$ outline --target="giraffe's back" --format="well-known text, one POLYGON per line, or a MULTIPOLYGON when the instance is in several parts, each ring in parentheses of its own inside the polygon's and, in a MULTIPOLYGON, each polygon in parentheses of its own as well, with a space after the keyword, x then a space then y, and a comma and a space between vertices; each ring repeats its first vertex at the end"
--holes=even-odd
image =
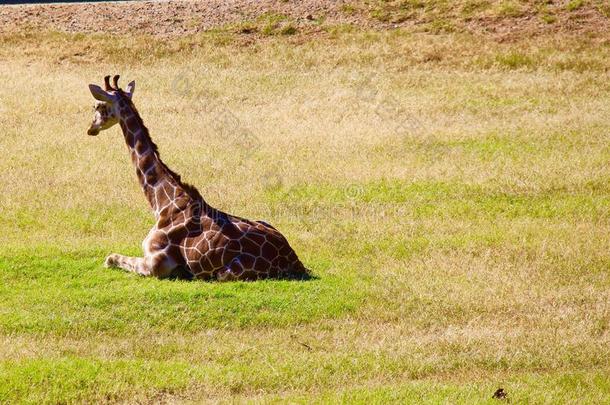
POLYGON ((303 265, 286 239, 277 229, 263 221, 253 221, 226 214, 218 211, 213 217, 203 218, 201 222, 202 230, 197 236, 185 238, 182 244, 182 250, 186 265, 195 277, 205 279, 236 280, 252 280, 268 278, 286 278, 303 279, 309 277, 309 272, 303 265))

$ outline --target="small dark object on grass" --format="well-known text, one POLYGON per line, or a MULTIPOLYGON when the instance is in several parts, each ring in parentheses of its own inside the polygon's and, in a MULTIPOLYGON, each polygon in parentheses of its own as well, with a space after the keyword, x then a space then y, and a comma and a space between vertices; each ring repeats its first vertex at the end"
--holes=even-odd
POLYGON ((507 398, 507 394, 504 390, 503 388, 498 388, 494 393, 492 397, 494 399, 506 400, 507 398))

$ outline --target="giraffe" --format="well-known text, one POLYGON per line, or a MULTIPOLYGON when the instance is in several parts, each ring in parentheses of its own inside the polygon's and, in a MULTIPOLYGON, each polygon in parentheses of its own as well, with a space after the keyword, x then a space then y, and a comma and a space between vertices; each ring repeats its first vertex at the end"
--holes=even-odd
POLYGON ((119 87, 118 82, 120 75, 115 75, 111 86, 109 76, 104 77, 105 89, 93 84, 88 86, 95 100, 94 118, 86 134, 94 136, 118 123, 122 130, 140 185, 154 214, 155 224, 142 243, 144 257, 130 257, 112 253, 105 260, 105 267, 116 267, 145 276, 161 278, 174 277, 224 281, 239 280, 253 280, 267 278, 309 278, 309 273, 283 235, 274 227, 263 221, 253 221, 228 214, 209 205, 195 187, 181 181, 180 177, 161 161, 159 152, 132 101, 136 82, 130 82, 125 90, 119 87))

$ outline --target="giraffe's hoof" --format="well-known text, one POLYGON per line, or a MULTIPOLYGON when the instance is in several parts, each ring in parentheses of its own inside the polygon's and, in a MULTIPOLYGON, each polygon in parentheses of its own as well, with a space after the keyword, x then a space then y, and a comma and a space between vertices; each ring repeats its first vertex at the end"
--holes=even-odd
POLYGON ((116 259, 117 254, 112 254, 108 256, 107 256, 104 263, 104 267, 108 268, 115 267, 117 262, 116 259))

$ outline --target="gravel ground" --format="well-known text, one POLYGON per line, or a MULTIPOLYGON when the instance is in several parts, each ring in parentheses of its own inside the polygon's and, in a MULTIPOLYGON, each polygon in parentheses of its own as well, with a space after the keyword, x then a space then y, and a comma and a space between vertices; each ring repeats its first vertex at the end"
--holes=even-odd
MULTIPOLYGON (((0 33, 17 32, 26 29, 43 29, 67 32, 100 32, 117 34, 130 33, 143 33, 158 36, 178 36, 196 33, 240 22, 255 20, 266 13, 281 14, 302 33, 320 31, 320 25, 351 24, 364 27, 389 28, 400 26, 411 26, 421 30, 428 30, 434 17, 423 12, 401 21, 384 21, 373 17, 374 2, 335 0, 210 0, 203 1, 168 0, 164 1, 134 1, 124 2, 17 5, 0 6, 0 33)), ((546 22, 543 14, 535 5, 525 9, 520 15, 504 18, 492 13, 479 15, 473 18, 466 18, 459 7, 447 12, 445 17, 457 31, 467 31, 484 35, 490 35, 502 40, 557 32, 584 35, 610 41, 610 20, 599 7, 587 3, 576 10, 568 11, 564 0, 560 0, 546 5, 553 14, 553 23, 546 22)))
POLYGON ((343 1, 306 0, 295 1, 247 0, 172 1, 151 1, 95 3, 0 6, 0 32, 9 32, 21 28, 49 29, 70 32, 91 32, 122 33, 137 32, 155 35, 171 36, 195 33, 237 22, 251 20, 270 12, 286 15, 300 25, 313 25, 316 19, 323 17, 327 23, 363 23, 356 18, 348 16, 340 11, 343 1))

